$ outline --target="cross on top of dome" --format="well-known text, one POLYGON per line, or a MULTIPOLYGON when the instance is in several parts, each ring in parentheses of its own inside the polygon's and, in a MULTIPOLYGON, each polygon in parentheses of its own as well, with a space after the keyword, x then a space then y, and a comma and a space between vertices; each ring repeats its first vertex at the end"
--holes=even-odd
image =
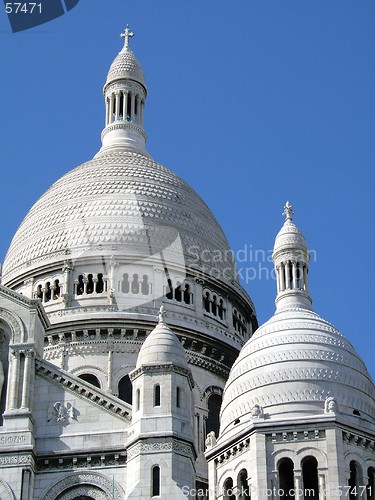
POLYGON ((134 35, 134 33, 130 30, 128 25, 127 25, 124 31, 124 33, 121 33, 119 37, 124 38, 124 48, 128 48, 129 46, 129 38, 133 37, 134 35))
POLYGON ((292 211, 292 206, 289 201, 287 201, 284 207, 283 215, 285 216, 287 222, 289 220, 291 221, 294 214, 293 209, 292 211))

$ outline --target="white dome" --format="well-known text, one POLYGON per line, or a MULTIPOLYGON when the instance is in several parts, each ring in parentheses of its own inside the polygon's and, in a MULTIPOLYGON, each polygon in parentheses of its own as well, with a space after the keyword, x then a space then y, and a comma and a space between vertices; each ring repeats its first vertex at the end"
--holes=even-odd
POLYGON ((114 60, 110 67, 107 77, 105 86, 112 82, 125 79, 132 80, 141 84, 146 91, 146 86, 143 71, 139 62, 132 51, 129 47, 124 47, 117 56, 114 60))
POLYGON ((180 367, 190 371, 187 361, 185 351, 177 337, 165 323, 159 323, 146 339, 141 348, 137 359, 136 368, 137 369, 144 365, 163 365, 168 364, 180 367))
POLYGON ((281 250, 285 251, 289 249, 307 251, 307 247, 305 239, 303 235, 293 222, 291 219, 287 219, 277 235, 275 239, 274 250, 274 254, 281 250))
POLYGON ((232 368, 224 392, 221 413, 221 435, 241 428, 252 420, 252 411, 255 405, 261 405, 265 419, 275 420, 323 414, 326 397, 333 397, 337 403, 339 412, 352 416, 354 410, 358 410, 362 418, 370 425, 375 426, 375 388, 367 369, 349 342, 329 323, 309 309, 290 309, 275 313, 271 319, 258 329, 250 340, 245 344, 232 368))
POLYGON ((69 172, 50 187, 31 209, 16 232, 6 256, 3 267, 3 284, 8 285, 27 275, 38 275, 35 271, 53 263, 62 263, 65 259, 77 256, 84 252, 93 258, 116 256, 130 256, 134 259, 159 252, 176 242, 176 237, 182 246, 186 266, 204 269, 209 273, 213 268, 216 276, 222 270, 227 279, 237 279, 234 261, 227 262, 230 255, 229 246, 224 234, 210 210, 190 186, 169 170, 145 156, 124 150, 123 151, 102 153, 93 159, 69 172), (209 261, 209 256, 215 257, 215 252, 228 257, 223 262, 209 261), (198 259, 204 254, 204 262, 198 259))

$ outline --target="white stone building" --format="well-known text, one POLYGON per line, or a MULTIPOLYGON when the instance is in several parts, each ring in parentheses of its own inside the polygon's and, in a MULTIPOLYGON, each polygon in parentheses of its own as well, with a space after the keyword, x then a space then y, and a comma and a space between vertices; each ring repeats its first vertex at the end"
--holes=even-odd
POLYGON ((234 259, 222 230, 206 205, 186 183, 151 158, 145 147, 144 112, 147 89, 141 67, 129 46, 130 30, 123 32, 124 46, 110 67, 104 88, 106 125, 102 133, 102 147, 93 159, 68 172, 35 203, 14 236, 4 261, 0 299, 0 500, 26 500, 194 498, 196 489, 203 498, 208 490, 211 498, 269 498, 267 489, 277 488, 276 496, 283 497, 280 489, 311 488, 316 498, 339 498, 337 486, 365 486, 364 495, 374 499, 375 388, 364 366, 348 342, 334 328, 312 311, 307 286, 308 254, 304 238, 292 222, 290 205, 286 206, 286 221, 276 240, 274 257, 278 275, 277 310, 273 318, 253 334, 258 327, 253 303, 237 280, 234 259))

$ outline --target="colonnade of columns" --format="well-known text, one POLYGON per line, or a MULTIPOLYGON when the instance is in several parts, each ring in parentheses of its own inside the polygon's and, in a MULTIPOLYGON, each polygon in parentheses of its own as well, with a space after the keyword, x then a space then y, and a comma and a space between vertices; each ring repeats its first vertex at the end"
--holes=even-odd
POLYGON ((30 408, 30 396, 34 381, 34 349, 19 349, 13 348, 11 351, 9 377, 6 411, 9 411, 21 409, 25 410, 30 408), (18 390, 21 382, 21 391, 18 390))
POLYGON ((282 262, 276 267, 277 275, 277 289, 278 293, 282 292, 286 290, 290 290, 295 289, 308 291, 308 275, 307 266, 303 263, 294 261, 285 261, 287 262, 282 262))
POLYGON ((140 95, 135 92, 126 90, 124 91, 118 90, 110 94, 106 99, 106 126, 117 121, 125 121, 134 123, 143 128, 144 106, 144 101, 140 95))

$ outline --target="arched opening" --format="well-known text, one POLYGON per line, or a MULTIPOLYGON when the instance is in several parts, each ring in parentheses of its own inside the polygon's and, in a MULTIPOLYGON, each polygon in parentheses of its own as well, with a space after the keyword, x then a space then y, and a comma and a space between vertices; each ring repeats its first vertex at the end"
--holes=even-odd
POLYGON ((129 277, 128 273, 124 273, 121 285, 121 289, 122 293, 129 293, 130 289, 129 281, 129 277))
POLYGON ((92 294, 94 290, 93 274, 92 276, 92 274, 88 274, 87 280, 88 278, 87 287, 87 294, 92 294))
POLYGON ((189 284, 185 284, 185 288, 183 294, 183 299, 185 304, 189 305, 191 302, 191 300, 192 296, 190 290, 190 286, 189 284))
POLYGON ((96 293, 103 293, 104 289, 103 273, 99 273, 98 276, 96 286, 96 293))
POLYGON ((226 500, 236 500, 235 493, 234 495, 233 479, 231 478, 227 478, 224 483, 223 490, 223 499, 226 500))
POLYGON ((350 463, 350 476, 348 482, 348 486, 350 487, 349 492, 349 499, 352 500, 357 500, 359 495, 360 490, 359 487, 361 484, 361 470, 360 466, 356 461, 352 460, 350 463))
POLYGON ((136 391, 136 411, 139 411, 140 407, 140 391, 139 387, 136 391))
POLYGON ((206 426, 206 434, 214 430, 216 437, 219 433, 220 423, 220 409, 222 402, 222 396, 218 394, 211 394, 208 399, 208 414, 206 426))
POLYGON ((161 404, 161 394, 160 385, 158 384, 157 383, 154 387, 154 407, 159 407, 161 404))
POLYGON ((239 499, 242 500, 249 499, 250 497, 250 490, 248 484, 248 474, 246 469, 242 469, 239 473, 238 475, 237 484, 239 492, 239 499))
POLYGON ((120 92, 120 96, 119 113, 119 120, 124 120, 123 114, 124 102, 124 93, 122 92, 120 92))
POLYGON ((83 275, 79 275, 78 278, 77 289, 76 294, 78 295, 82 295, 84 292, 84 284, 83 275))
POLYGON ((125 375, 125 376, 121 378, 118 384, 118 398, 130 404, 132 404, 132 384, 130 380, 129 375, 125 375))
POLYGON ((294 492, 294 466, 293 461, 289 458, 284 458, 279 461, 278 466, 279 490, 280 488, 279 497, 283 499, 294 499, 294 495, 291 495, 292 492, 294 492))
POLYGON ((375 500, 375 469, 374 467, 370 467, 369 469, 368 467, 368 481, 366 490, 367 494, 367 500, 375 500))
POLYGON ((209 292, 206 292, 203 298, 203 303, 204 309, 208 312, 210 312, 210 296, 209 292))
POLYGON ((212 313, 215 317, 217 314, 217 298, 214 294, 213 299, 211 305, 212 311, 212 313))
POLYGON ((126 119, 129 123, 132 119, 131 114, 131 95, 129 92, 127 95, 127 114, 126 119))
POLYGON ((152 469, 152 496, 160 496, 160 468, 158 465, 154 465, 152 469))
POLYGON ((88 374, 82 374, 78 376, 81 379, 89 383, 94 386, 99 388, 101 387, 100 383, 98 379, 95 375, 87 373, 88 374))
POLYGON ((132 283, 131 290, 133 294, 138 294, 140 290, 140 286, 138 274, 133 274, 133 278, 132 283))
POLYGON ((166 298, 170 300, 174 299, 173 298, 173 290, 172 283, 170 279, 168 279, 167 282, 168 283, 166 289, 166 298))
POLYGON ((59 281, 57 278, 54 282, 53 291, 53 299, 55 300, 59 298, 60 296, 61 289, 60 286, 59 281))
POLYGON ((38 285, 37 288, 36 293, 36 297, 41 300, 42 300, 43 296, 43 294, 42 285, 38 285))
POLYGON ((225 311, 222 298, 220 299, 218 307, 218 315, 220 319, 224 320, 225 318, 225 311))
POLYGON ((47 282, 45 286, 45 302, 49 302, 51 299, 52 292, 51 291, 51 286, 50 282, 47 282))
POLYGON ((319 498, 318 468, 318 463, 315 457, 310 456, 303 459, 302 464, 302 471, 304 490, 305 494, 304 498, 314 500, 318 500, 319 498))
POLYGON ((174 296, 175 300, 179 302, 181 302, 182 298, 182 296, 181 283, 177 282, 177 285, 175 289, 174 296))
POLYGON ((143 278, 141 286, 141 291, 143 295, 148 295, 149 293, 149 284, 148 277, 147 275, 143 275, 143 278))

